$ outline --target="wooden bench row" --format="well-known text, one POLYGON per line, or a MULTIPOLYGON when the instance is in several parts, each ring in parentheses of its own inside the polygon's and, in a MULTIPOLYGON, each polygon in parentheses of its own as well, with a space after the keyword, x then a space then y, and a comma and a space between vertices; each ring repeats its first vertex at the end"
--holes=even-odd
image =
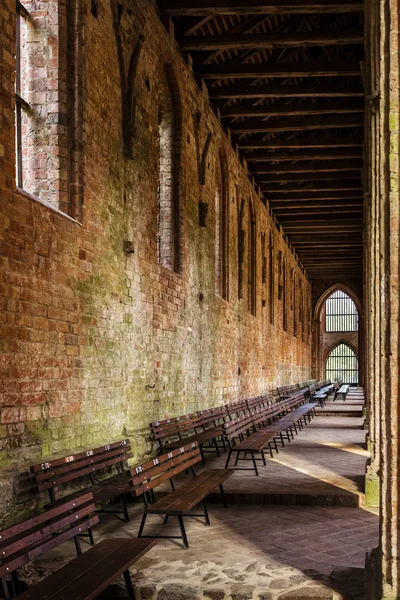
POLYGON ((230 446, 226 464, 228 469, 232 455, 236 454, 234 467, 243 470, 253 470, 258 477, 257 460, 261 460, 266 467, 264 451, 268 449, 272 458, 274 449, 278 452, 277 439, 284 447, 284 436, 289 441, 294 438, 293 429, 297 432, 303 428, 302 421, 306 424, 306 419, 311 419, 311 415, 315 413, 315 403, 306 403, 304 391, 297 391, 282 402, 260 408, 249 415, 245 415, 224 425, 225 432, 230 446), (252 467, 237 467, 238 462, 244 460, 252 461, 252 467), (249 453, 250 458, 246 457, 249 453))

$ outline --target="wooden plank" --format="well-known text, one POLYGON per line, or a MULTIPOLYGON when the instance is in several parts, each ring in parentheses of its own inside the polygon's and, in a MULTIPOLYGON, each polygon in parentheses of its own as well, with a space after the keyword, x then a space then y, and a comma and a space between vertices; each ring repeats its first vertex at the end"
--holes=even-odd
POLYGON ((241 0, 158 0, 157 3, 159 9, 163 12, 172 16, 244 15, 255 14, 267 14, 271 15, 288 14, 303 14, 364 12, 364 3, 359 0, 348 0, 347 2, 336 0, 320 0, 308 2, 308 3, 303 0, 249 0, 247 3, 241 0))
POLYGON ((318 149, 313 151, 310 150, 305 152, 272 152, 264 151, 262 152, 246 153, 245 157, 248 162, 274 162, 287 161, 292 162, 302 160, 309 160, 313 161, 317 160, 338 160, 363 158, 363 154, 362 149, 354 149, 327 150, 323 151, 318 149))
POLYGON ((258 120, 255 119, 231 124, 229 128, 233 134, 254 133, 263 133, 306 130, 315 130, 363 127, 363 119, 361 115, 355 114, 338 117, 318 117, 299 119, 272 119, 268 121, 258 120))
POLYGON ((363 147, 363 140, 362 136, 354 136, 345 138, 329 136, 331 137, 313 137, 307 138, 277 139, 270 139, 266 140, 260 139, 242 139, 237 142, 239 149, 254 148, 262 148, 287 149, 291 148, 295 149, 302 148, 326 148, 349 147, 363 147))
POLYGON ((207 79, 216 79, 249 78, 253 79, 264 78, 314 77, 355 76, 361 76, 361 72, 359 63, 342 63, 338 64, 325 62, 325 63, 254 63, 235 64, 235 63, 205 65, 203 64, 195 65, 194 68, 197 76, 207 79))
POLYGON ((298 203, 304 201, 309 201, 313 200, 316 201, 347 200, 356 199, 363 203, 363 195, 362 190, 349 190, 347 191, 336 191, 328 192, 330 191, 314 192, 302 192, 298 194, 282 194, 280 197, 264 195, 267 200, 271 203, 285 204, 289 207, 293 202, 298 203))
POLYGON ((281 103, 277 103, 266 105, 262 104, 255 106, 246 106, 240 105, 220 107, 221 118, 253 117, 295 116, 334 114, 344 114, 363 113, 365 109, 364 102, 356 99, 347 101, 343 100, 337 102, 327 101, 318 103, 310 101, 300 103, 296 102, 292 102, 285 104, 281 103))
POLYGON ((225 50, 233 49, 238 50, 292 48, 339 45, 351 45, 364 43, 364 33, 362 29, 343 29, 339 28, 334 30, 323 30, 304 32, 269 34, 231 34, 184 37, 179 44, 182 51, 202 51, 225 50))
POLYGON ((296 85, 232 85, 221 87, 209 87, 208 90, 210 99, 255 99, 262 98, 266 99, 273 98, 338 98, 364 97, 364 90, 362 85, 357 83, 336 85, 332 84, 317 85, 300 83, 296 85))
POLYGON ((336 178, 330 173, 314 174, 315 173, 305 174, 287 174, 284 179, 279 175, 271 175, 268 177, 262 177, 258 178, 257 183, 261 185, 261 189, 266 192, 284 194, 292 192, 298 193, 304 191, 310 192, 325 191, 364 190, 361 182, 360 173, 356 171, 352 172, 342 173, 336 178), (296 185, 290 185, 291 183, 302 181, 296 185), (321 181, 330 181, 326 183, 321 183, 321 181), (275 184, 281 182, 280 186, 275 184), (335 179, 334 182, 329 180, 335 179))
POLYGON ((273 212, 279 220, 283 219, 287 222, 294 220, 298 220, 299 217, 308 216, 318 218, 323 215, 331 215, 333 219, 343 215, 349 215, 353 216, 356 215, 362 216, 362 204, 354 206, 346 206, 348 207, 340 206, 338 207, 333 205, 324 207, 318 207, 306 208, 308 207, 280 209, 273 208, 273 212))
POLYGON ((306 164, 299 163, 292 165, 288 165, 284 163, 279 165, 265 165, 252 168, 251 173, 256 174, 283 173, 296 173, 319 172, 323 171, 328 172, 352 171, 363 168, 363 160, 350 160, 348 161, 336 161, 332 163, 323 163, 319 162, 315 164, 305 163, 306 164))

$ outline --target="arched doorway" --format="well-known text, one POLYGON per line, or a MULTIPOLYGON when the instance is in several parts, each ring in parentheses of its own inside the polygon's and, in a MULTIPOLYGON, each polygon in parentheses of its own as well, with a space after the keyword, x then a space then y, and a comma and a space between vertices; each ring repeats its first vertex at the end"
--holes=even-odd
POLYGON ((346 384, 358 385, 359 381, 359 363, 357 353, 346 343, 338 343, 328 354, 325 363, 325 374, 326 378, 332 381, 339 380, 346 384))

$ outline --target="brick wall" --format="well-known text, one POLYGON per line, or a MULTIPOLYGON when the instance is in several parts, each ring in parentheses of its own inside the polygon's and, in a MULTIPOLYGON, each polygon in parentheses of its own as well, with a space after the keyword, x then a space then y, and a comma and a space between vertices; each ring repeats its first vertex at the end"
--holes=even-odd
MULTIPOLYGON (((76 142, 71 151, 84 175, 83 206, 79 223, 15 190, 14 106, 13 93, 15 13, 12 0, 0 0, 0 47, 1 69, 0 112, 0 242, 1 246, 0 405, 0 503, 6 520, 15 501, 15 474, 23 471, 32 461, 49 454, 72 451, 81 446, 130 436, 136 458, 150 452, 148 422, 258 393, 281 384, 310 378, 309 314, 310 284, 247 176, 246 167, 240 161, 210 107, 205 90, 200 89, 166 29, 159 20, 149 0, 137 0, 121 13, 120 28, 125 66, 140 34, 145 37, 135 80, 136 117, 133 160, 124 158, 121 118, 121 84, 116 38, 109 4, 99 0, 91 11, 75 6, 85 32, 84 45, 74 50, 81 58, 73 79, 84 102, 81 111, 83 122, 72 134, 76 142), (166 54, 180 93, 182 114, 182 133, 178 176, 179 274, 160 265, 158 258, 158 69, 166 54), (228 302, 215 293, 215 200, 216 170, 220 153, 226 158, 229 214, 226 263, 229 267, 228 302), (287 331, 283 332, 283 294, 278 294, 280 255, 304 292, 295 299, 292 288, 287 290, 287 331), (262 282, 261 238, 265 233, 268 276, 270 231, 274 241, 274 325, 270 324, 271 291, 268 281, 262 282), (255 212, 255 316, 249 305, 249 201, 255 212), (238 301, 238 202, 244 201, 243 298, 238 301), (205 185, 200 184, 197 146, 203 147, 208 133, 213 134, 205 168, 205 185), (199 200, 209 205, 206 227, 199 227, 199 200), (134 254, 123 253, 124 239, 133 242, 134 254), (202 114, 197 127, 193 117, 202 114)), ((69 181, 69 198, 77 194, 75 171, 69 181)), ((51 168, 47 174, 50 184, 54 174, 51 168)), ((20 502, 31 497, 22 493, 20 502)))

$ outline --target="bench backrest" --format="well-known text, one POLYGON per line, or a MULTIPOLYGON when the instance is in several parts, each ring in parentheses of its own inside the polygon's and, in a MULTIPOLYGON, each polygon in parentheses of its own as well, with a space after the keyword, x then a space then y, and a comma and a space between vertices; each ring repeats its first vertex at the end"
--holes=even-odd
POLYGON ((204 427, 208 427, 217 426, 223 423, 225 419, 229 417, 228 412, 225 406, 219 406, 221 407, 216 407, 202 410, 197 413, 199 419, 198 423, 204 427))
POLYGON ((292 384, 290 385, 277 387, 277 390, 280 398, 284 398, 292 394, 297 390, 299 389, 297 382, 296 384, 292 384))
POLYGON ((251 412, 255 410, 260 407, 262 407, 267 403, 266 400, 265 396, 258 396, 256 397, 248 398, 246 401, 248 411, 251 412))
POLYGON ((132 492, 138 496, 151 489, 170 479, 179 473, 191 467, 202 460, 199 447, 197 442, 193 442, 149 460, 130 469, 128 473, 132 487, 132 492))
POLYGON ((196 427, 200 427, 199 418, 198 413, 188 414, 150 423, 150 428, 153 439, 161 442, 161 440, 170 437, 180 437, 182 433, 190 431, 194 432, 196 427))
POLYGON ((246 400, 241 400, 237 401, 226 404, 226 409, 231 419, 235 417, 237 418, 238 416, 247 414, 248 412, 247 404, 246 400))
POLYGON ((35 477, 37 490, 40 492, 47 490, 52 492, 52 499, 54 499, 54 488, 71 482, 85 476, 89 476, 99 470, 108 468, 118 464, 123 465, 124 461, 132 456, 129 440, 125 439, 98 447, 89 449, 70 455, 59 458, 49 459, 30 467, 31 471, 35 477))
POLYGON ((87 492, 81 496, 19 523, 0 532, 0 578, 10 574, 20 567, 30 562, 34 559, 64 542, 71 539, 99 522, 98 516, 94 514, 95 506, 92 492, 87 492))
POLYGON ((255 415, 244 415, 236 418, 227 423, 224 424, 224 433, 227 439, 230 441, 237 437, 238 437, 254 427, 255 415))

